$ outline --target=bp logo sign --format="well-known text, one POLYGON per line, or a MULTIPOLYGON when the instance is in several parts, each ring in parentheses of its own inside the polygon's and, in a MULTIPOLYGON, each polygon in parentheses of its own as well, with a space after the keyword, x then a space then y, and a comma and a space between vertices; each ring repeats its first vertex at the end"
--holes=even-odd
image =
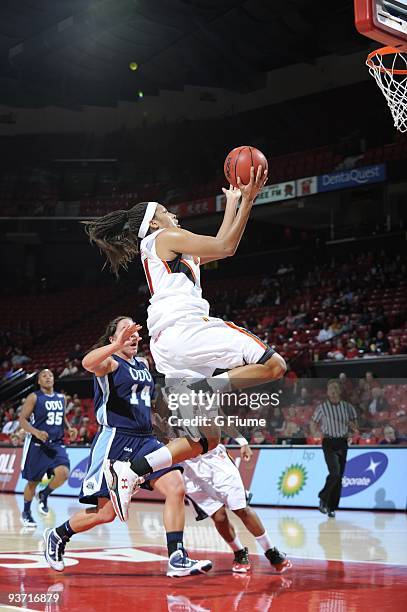
POLYGON ((299 493, 304 487, 307 480, 307 470, 303 465, 297 464, 293 464, 285 469, 280 476, 278 483, 278 489, 283 496, 288 498, 293 497, 299 493))
POLYGON ((384 453, 378 452, 366 452, 353 458, 347 462, 344 475, 342 479, 342 490, 341 497, 351 496, 365 490, 379 480, 386 470, 388 463, 388 458, 384 453))

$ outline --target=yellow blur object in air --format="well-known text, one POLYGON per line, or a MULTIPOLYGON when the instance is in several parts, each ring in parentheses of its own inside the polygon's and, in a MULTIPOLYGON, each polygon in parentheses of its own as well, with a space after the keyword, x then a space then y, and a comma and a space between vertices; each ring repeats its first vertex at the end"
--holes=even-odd
POLYGON ((135 71, 138 69, 138 64, 135 62, 130 62, 129 66, 130 70, 135 71))

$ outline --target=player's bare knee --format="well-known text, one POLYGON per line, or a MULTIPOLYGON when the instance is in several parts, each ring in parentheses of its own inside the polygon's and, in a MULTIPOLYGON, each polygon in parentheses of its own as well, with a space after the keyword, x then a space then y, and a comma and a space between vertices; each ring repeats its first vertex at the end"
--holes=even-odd
POLYGON ((171 481, 171 485, 168 495, 179 498, 183 498, 185 495, 185 485, 182 477, 179 471, 173 473, 174 476, 171 481))
POLYGON ((243 520, 248 517, 249 511, 247 505, 245 508, 237 509, 233 510, 233 513, 237 515, 241 520, 243 520))
POLYGON ((279 353, 274 353, 264 364, 264 366, 267 370, 269 380, 277 380, 283 377, 287 370, 287 365, 283 357, 279 353))
POLYGON ((215 524, 220 524, 225 523, 228 519, 226 511, 226 508, 223 506, 217 510, 211 517, 215 524))

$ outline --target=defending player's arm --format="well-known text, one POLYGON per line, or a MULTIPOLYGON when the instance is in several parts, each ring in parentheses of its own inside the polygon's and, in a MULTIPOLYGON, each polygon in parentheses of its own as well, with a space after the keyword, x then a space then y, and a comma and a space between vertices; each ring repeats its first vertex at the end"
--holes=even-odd
POLYGON ((219 409, 219 415, 223 416, 224 419, 222 427, 222 431, 227 435, 235 440, 239 444, 241 457, 245 461, 250 461, 253 454, 248 442, 242 434, 233 424, 229 424, 226 416, 222 409, 219 409))
POLYGON ((267 172, 263 173, 260 165, 256 177, 252 166, 250 184, 244 185, 238 180, 239 188, 242 194, 242 202, 230 226, 222 237, 216 237, 200 235, 178 228, 167 229, 157 236, 156 242, 158 257, 167 260, 175 258, 179 253, 187 253, 193 256, 200 256, 202 261, 206 261, 234 256, 246 226, 255 198, 267 180, 267 172))
POLYGON ((88 371, 95 374, 97 376, 104 376, 114 371, 117 367, 117 363, 111 356, 117 351, 132 344, 131 336, 143 327, 135 323, 133 323, 122 330, 118 335, 117 339, 108 345, 97 348, 89 352, 82 360, 82 366, 88 371))
POLYGON ((47 432, 38 429, 31 425, 29 420, 34 409, 37 401, 37 397, 35 393, 32 393, 28 395, 23 404, 19 419, 20 427, 26 432, 31 434, 39 440, 43 442, 47 441, 49 436, 47 432))

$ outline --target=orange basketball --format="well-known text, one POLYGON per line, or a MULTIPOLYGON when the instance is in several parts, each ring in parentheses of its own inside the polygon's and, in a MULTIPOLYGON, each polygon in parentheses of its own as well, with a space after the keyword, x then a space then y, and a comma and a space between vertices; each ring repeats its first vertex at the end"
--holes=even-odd
POLYGON ((263 170, 268 170, 268 163, 266 158, 262 152, 255 148, 250 146, 241 146, 232 150, 227 156, 224 163, 224 173, 228 183, 237 188, 237 177, 240 177, 243 184, 248 184, 250 181, 250 169, 253 165, 256 173, 259 165, 261 165, 263 170))

